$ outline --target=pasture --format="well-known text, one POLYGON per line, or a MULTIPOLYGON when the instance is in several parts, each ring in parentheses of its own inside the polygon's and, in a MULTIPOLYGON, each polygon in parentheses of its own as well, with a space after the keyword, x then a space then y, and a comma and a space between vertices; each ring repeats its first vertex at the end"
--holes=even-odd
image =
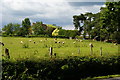
POLYGON ((67 39, 62 39, 58 38, 57 40, 53 40, 56 38, 31 38, 15 37, 2 37, 2 41, 4 44, 4 46, 2 48, 2 55, 5 55, 4 49, 7 48, 8 48, 10 53, 10 58, 11 56, 10 60, 14 61, 24 59, 36 60, 41 59, 48 59, 50 58, 49 53, 49 48, 52 47, 53 47, 53 54, 56 53, 56 58, 64 58, 70 56, 90 56, 90 48, 89 44, 92 43, 93 45, 93 52, 92 56, 96 56, 99 57, 100 55, 100 47, 102 47, 102 52, 103 56, 119 55, 118 54, 118 45, 114 45, 114 43, 108 43, 96 41, 88 40, 81 40, 71 39, 73 40, 67 39))

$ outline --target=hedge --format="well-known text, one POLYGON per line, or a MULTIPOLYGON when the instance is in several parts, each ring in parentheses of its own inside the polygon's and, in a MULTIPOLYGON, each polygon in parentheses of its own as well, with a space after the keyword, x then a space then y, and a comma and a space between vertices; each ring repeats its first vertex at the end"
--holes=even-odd
POLYGON ((79 80, 83 78, 89 77, 100 76, 111 75, 116 74, 120 74, 120 56, 114 56, 112 57, 107 58, 105 57, 97 57, 99 58, 93 57, 69 57, 65 59, 61 58, 57 59, 41 60, 37 61, 25 60, 19 60, 15 62, 12 62, 8 60, 3 60, 2 63, 2 71, 3 69, 2 76, 2 80, 79 80))

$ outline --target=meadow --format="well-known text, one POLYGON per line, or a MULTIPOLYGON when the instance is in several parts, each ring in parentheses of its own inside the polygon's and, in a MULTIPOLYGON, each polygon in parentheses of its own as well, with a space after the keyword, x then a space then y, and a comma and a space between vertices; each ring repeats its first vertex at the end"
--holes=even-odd
POLYGON ((118 55, 118 45, 114 45, 114 43, 108 43, 97 41, 88 40, 76 39, 78 40, 74 39, 70 40, 71 39, 66 39, 58 38, 56 41, 55 38, 46 38, 36 37, 32 38, 16 37, 2 37, 2 41, 4 44, 4 46, 2 48, 2 55, 5 55, 4 49, 7 48, 8 48, 10 53, 10 58, 11 56, 10 60, 14 61, 18 60, 27 59, 33 60, 42 59, 48 59, 50 58, 49 53, 49 48, 52 47, 53 47, 53 53, 56 53, 56 57, 59 58, 64 58, 70 56, 91 56, 90 53, 90 48, 89 44, 92 43, 93 45, 93 52, 92 56, 98 56, 99 58, 100 54, 100 47, 102 47, 102 53, 103 55, 101 56, 105 56, 118 55), (56 42, 58 43, 55 43, 56 42))

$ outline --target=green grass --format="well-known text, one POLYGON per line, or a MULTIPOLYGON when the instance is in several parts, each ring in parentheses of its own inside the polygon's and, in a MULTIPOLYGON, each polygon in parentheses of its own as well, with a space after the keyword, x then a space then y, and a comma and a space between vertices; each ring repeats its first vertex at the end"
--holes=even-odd
POLYGON ((46 38, 30 38, 14 37, 2 37, 2 42, 6 45, 2 47, 2 54, 4 54, 5 56, 4 49, 7 48, 8 48, 10 52, 11 60, 27 59, 26 58, 33 60, 41 59, 45 59, 49 58, 49 47, 53 47, 53 53, 56 53, 57 55, 57 57, 62 57, 64 58, 70 56, 90 56, 90 50, 89 43, 92 43, 94 47, 93 48, 93 56, 99 57, 100 55, 100 48, 102 45, 103 51, 103 56, 119 55, 118 54, 118 45, 114 45, 113 43, 107 43, 95 41, 85 40, 82 41, 84 42, 77 41, 73 39, 74 40, 64 39, 57 39, 57 41, 64 42, 65 42, 65 44, 59 43, 55 43, 54 38, 47 38, 47 41, 46 38), (25 44, 29 46, 26 48, 24 48, 25 44), (80 49, 80 53, 78 53, 78 49, 80 49), (22 41, 23 41, 23 44, 19 43, 22 41), (32 40, 30 43, 29 40, 32 40), (34 41, 36 42, 34 45, 34 41), (73 43, 74 41, 75 43, 75 44, 73 43))
POLYGON ((57 28, 57 27, 50 24, 47 24, 47 26, 55 28, 57 28))
POLYGON ((104 79, 111 78, 120 77, 120 74, 116 75, 118 74, 114 75, 101 76, 91 78, 89 77, 85 79, 80 79, 83 80, 93 80, 104 79))

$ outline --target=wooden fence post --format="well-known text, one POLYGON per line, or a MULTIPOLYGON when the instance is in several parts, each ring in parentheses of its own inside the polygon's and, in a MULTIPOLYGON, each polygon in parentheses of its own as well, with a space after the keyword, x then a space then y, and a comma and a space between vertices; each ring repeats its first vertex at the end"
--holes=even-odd
POLYGON ((89 44, 90 48, 90 55, 94 54, 93 53, 93 44, 91 43, 89 44))
POLYGON ((10 59, 9 50, 10 49, 5 48, 5 55, 6 55, 8 59, 10 59))
POLYGON ((49 54, 52 59, 53 49, 51 46, 50 49, 49 54))
POLYGON ((102 57, 102 47, 100 47, 100 54, 102 57))

